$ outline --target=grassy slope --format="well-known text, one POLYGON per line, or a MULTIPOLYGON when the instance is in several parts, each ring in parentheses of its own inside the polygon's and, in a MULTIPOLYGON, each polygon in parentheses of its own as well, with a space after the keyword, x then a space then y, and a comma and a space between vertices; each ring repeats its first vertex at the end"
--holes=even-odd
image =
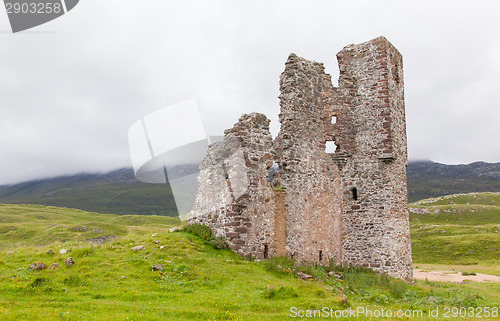
POLYGON ((366 271, 341 271, 342 281, 328 276, 324 268, 307 266, 296 268, 314 275, 318 281, 302 281, 291 272, 294 268, 293 262, 278 259, 262 262, 253 262, 241 260, 229 250, 216 250, 205 244, 196 236, 184 233, 168 233, 169 227, 180 224, 177 220, 168 217, 104 215, 75 210, 31 205, 0 205, 0 320, 29 320, 33 319, 56 320, 92 319, 110 320, 286 320, 289 315, 289 309, 294 306, 304 309, 320 309, 327 306, 336 309, 362 306, 374 309, 423 309, 450 306, 466 307, 498 305, 500 289, 497 285, 456 285, 419 282, 412 288, 397 280, 379 277, 366 271), (27 267, 35 261, 60 264, 56 270, 32 271, 27 267), (94 245, 84 240, 107 235, 119 236, 101 245, 94 245), (151 271, 151 264, 164 264, 163 274, 151 271), (67 268, 63 263, 66 256, 72 256, 77 263, 67 268), (143 244, 144 250, 134 252, 130 248, 143 244), (62 248, 70 250, 66 255, 57 254, 62 248), (47 253, 50 248, 56 253, 52 255, 47 253))
MULTIPOLYGON (((479 265, 492 267, 500 265, 500 193, 474 193, 473 194, 455 195, 420 201, 410 205, 411 215, 412 248, 414 262, 422 263, 443 264, 479 265)), ((496 268, 495 273, 500 272, 496 268)))
MULTIPOLYGON (((500 193, 472 193, 470 194, 459 194, 418 201, 410 205, 410 217, 412 237, 412 247, 414 267, 432 270, 443 270, 482 273, 500 276, 500 193)), ((500 303, 500 286, 496 284, 468 284, 469 288, 480 291, 482 295, 490 296, 500 303)))

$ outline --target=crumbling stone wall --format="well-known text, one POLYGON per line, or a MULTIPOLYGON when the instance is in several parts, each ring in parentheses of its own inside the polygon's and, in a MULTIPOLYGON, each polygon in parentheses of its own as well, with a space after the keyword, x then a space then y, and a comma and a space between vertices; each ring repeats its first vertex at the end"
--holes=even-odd
POLYGON ((325 131, 331 124, 328 101, 324 98, 333 95, 333 87, 330 76, 325 74, 323 65, 300 58, 292 53, 286 63, 285 69, 280 78, 280 97, 281 112, 279 116, 281 129, 273 144, 275 160, 281 167, 275 184, 285 190, 285 203, 287 218, 287 253, 298 260, 326 263, 331 259, 341 262, 341 237, 340 176, 338 167, 325 151, 325 131))
POLYGON ((226 131, 224 140, 211 146, 200 168, 199 189, 194 208, 188 222, 198 222, 210 226, 216 234, 225 237, 232 249, 240 254, 261 258, 287 255, 301 261, 328 263, 331 259, 338 263, 366 266, 378 271, 411 281, 412 273, 406 179, 407 156, 402 63, 402 56, 385 38, 381 37, 362 44, 346 46, 337 56, 340 70, 339 88, 334 87, 322 64, 306 60, 291 53, 280 78, 280 131, 274 142, 269 131, 269 120, 262 114, 243 115, 233 128, 226 131), (280 169, 271 182, 266 179, 273 161, 279 164, 280 169), (335 151, 328 151, 325 146, 334 142, 336 146, 335 151))
POLYGON ((273 190, 266 179, 269 167, 273 164, 269 151, 272 145, 272 136, 269 131, 269 121, 265 115, 253 113, 239 117, 239 121, 232 129, 226 130, 223 141, 212 144, 209 148, 207 155, 200 166, 201 170, 198 179, 199 191, 195 201, 194 207, 188 220, 189 223, 200 223, 210 226, 216 235, 224 237, 231 249, 244 256, 252 255, 261 259, 270 255, 276 255, 270 249, 274 239, 274 225, 273 216, 267 213, 275 213, 275 203, 273 190))

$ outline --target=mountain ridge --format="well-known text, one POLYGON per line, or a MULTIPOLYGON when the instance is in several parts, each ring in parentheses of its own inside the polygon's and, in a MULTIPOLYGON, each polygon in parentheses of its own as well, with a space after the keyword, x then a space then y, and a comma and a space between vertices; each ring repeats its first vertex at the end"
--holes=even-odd
MULTIPOLYGON (((178 216, 170 187, 165 184, 147 184, 137 181, 132 168, 121 168, 104 173, 82 173, 28 181, 20 183, 0 186, 0 203, 27 204, 36 204, 67 207, 102 213, 155 215, 178 216)), ((452 165, 442 164, 430 161, 411 161, 407 167, 408 187, 408 196, 410 203, 422 199, 458 193, 481 192, 500 192, 500 163, 475 162, 470 164, 452 165)))
POLYGON ((93 212, 119 214, 158 215, 177 216, 174 200, 169 186, 165 184, 145 184, 136 180, 132 168, 123 168, 104 173, 93 174, 89 173, 84 173, 54 177, 45 179, 39 179, 16 184, 0 186, 0 202, 18 204, 38 204, 52 206, 75 208, 93 212))
POLYGON ((435 197, 452 194, 476 192, 496 192, 500 191, 500 163, 490 163, 479 161, 468 164, 450 165, 442 164, 430 161, 417 161, 415 162, 410 162, 407 168, 408 192, 409 201, 412 202, 422 199, 435 197))

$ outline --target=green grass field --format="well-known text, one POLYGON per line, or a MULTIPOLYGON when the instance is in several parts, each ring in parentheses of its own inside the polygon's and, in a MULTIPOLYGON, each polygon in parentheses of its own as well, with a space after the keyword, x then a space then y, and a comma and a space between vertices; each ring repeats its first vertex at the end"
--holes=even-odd
POLYGON ((419 263, 477 265, 492 267, 492 273, 498 273, 497 267, 500 263, 500 193, 475 193, 473 194, 461 194, 420 201, 410 204, 413 260, 419 263))
MULTIPOLYGON (((465 311, 477 311, 483 307, 500 308, 500 286, 496 284, 448 284, 416 281, 414 286, 361 269, 345 269, 333 266, 294 266, 294 262, 281 258, 258 262, 243 260, 228 250, 216 250, 196 236, 185 232, 170 233, 169 228, 181 225, 177 219, 161 216, 126 216, 90 213, 78 210, 32 205, 0 205, 0 320, 288 320, 299 319, 291 317, 295 311, 319 310, 326 306, 331 313, 363 307, 372 311, 422 311, 423 319, 418 314, 404 320, 447 320, 451 318, 428 318, 428 312, 437 309, 444 313, 445 307, 456 307, 465 311), (57 262, 58 268, 35 271, 28 267, 38 260, 48 266, 57 262), (300 271, 313 275, 315 280, 303 281, 295 274, 300 271), (117 236, 97 245, 90 240, 107 236, 117 236), (73 266, 65 266, 64 261, 69 255, 76 261, 73 266), (153 271, 151 265, 161 264, 164 271, 153 271), (133 251, 132 247, 143 245, 143 250, 133 251), (59 254, 60 249, 68 249, 67 254, 59 254), (337 273, 329 276, 330 271, 337 273)), ((461 208, 464 204, 419 204, 412 207, 431 211, 427 214, 411 214, 415 265, 427 268, 458 267, 458 262, 474 271, 499 275, 497 250, 488 249, 498 243, 498 212, 489 209, 471 214, 461 208), (471 250, 471 245, 487 240, 486 249, 471 250), (466 258, 450 255, 458 251, 465 252, 473 250, 466 258), (456 214, 445 210, 457 205, 456 214)), ((343 320, 387 320, 396 318, 367 318, 362 314, 357 317, 339 317, 343 320)), ((491 313, 481 320, 496 320, 491 313)), ((334 317, 305 319, 335 319, 334 317)), ((495 197, 487 204, 498 201, 495 197)), ((469 206, 482 206, 486 204, 473 204, 469 206)))

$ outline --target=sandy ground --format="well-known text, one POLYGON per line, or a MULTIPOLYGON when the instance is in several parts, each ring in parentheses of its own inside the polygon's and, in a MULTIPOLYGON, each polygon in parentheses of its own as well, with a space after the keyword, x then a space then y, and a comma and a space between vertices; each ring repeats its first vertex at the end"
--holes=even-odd
POLYGON ((463 277, 462 272, 452 271, 431 271, 419 269, 414 269, 414 279, 421 280, 426 280, 436 282, 450 282, 454 283, 473 282, 485 282, 500 283, 500 277, 496 276, 478 273, 474 276, 467 275, 463 277))

